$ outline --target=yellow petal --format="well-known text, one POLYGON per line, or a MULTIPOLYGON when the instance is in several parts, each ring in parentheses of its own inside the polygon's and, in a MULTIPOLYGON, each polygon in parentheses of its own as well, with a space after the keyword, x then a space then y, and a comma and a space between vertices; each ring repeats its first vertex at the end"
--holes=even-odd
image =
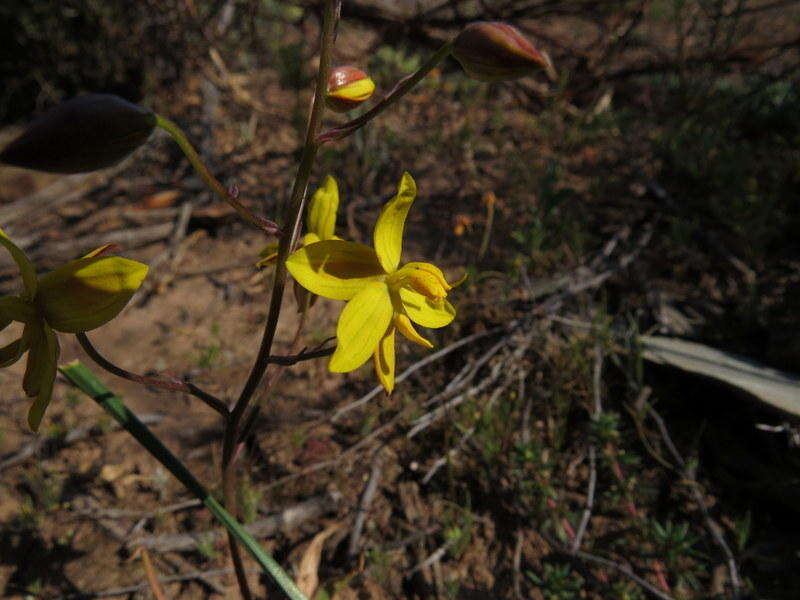
POLYGON ((310 233, 316 234, 322 240, 331 239, 334 233, 337 213, 339 202, 339 195, 337 182, 332 176, 327 175, 324 180, 322 186, 315 192, 309 205, 307 221, 307 227, 310 233))
POLYGON ((28 363, 25 370, 22 386, 28 396, 36 396, 28 412, 28 425, 33 431, 37 431, 53 395, 53 386, 55 382, 59 351, 58 340, 55 333, 47 325, 37 324, 32 332, 31 343, 31 348, 28 354, 28 363))
POLYGON ((113 244, 106 244, 91 251, 81 258, 91 258, 100 256, 108 252, 121 249, 119 245, 113 244))
POLYGON ((407 315, 399 313, 395 313, 394 320, 394 324, 401 333, 409 340, 429 349, 433 348, 433 344, 428 340, 423 337, 415 330, 411 321, 407 315))
POLYGON ((69 333, 85 332, 97 328, 117 316, 140 286, 148 270, 147 265, 120 257, 84 258, 72 261, 40 278, 37 300, 49 325, 56 330, 69 333))
POLYGON ((405 311, 411 320, 421 326, 431 328, 439 328, 448 325, 455 318, 455 308, 446 300, 432 301, 416 291, 404 287, 399 289, 399 294, 405 311))
POLYGON ((386 332, 380 341, 373 355, 374 365, 377 376, 387 393, 389 394, 393 391, 395 380, 395 329, 394 325, 390 324, 386 332))
POLYGON ((396 196, 384 206, 376 224, 373 236, 374 246, 381 264, 387 273, 391 273, 398 268, 401 255, 404 224, 409 210, 414 200, 416 193, 416 185, 410 174, 405 172, 401 179, 396 196))
POLYGON ((338 300, 349 300, 370 283, 384 278, 385 274, 379 263, 374 250, 361 244, 339 240, 328 240, 305 246, 291 254, 287 260, 287 268, 294 278, 306 289, 317 295, 338 300))
POLYGON ((33 299, 37 290, 37 279, 35 270, 32 264, 24 253, 7 235, 1 228, 0 231, 0 244, 6 248, 17 265, 22 278, 25 292, 27 299, 33 299))
POLYGON ((328 364, 331 372, 349 372, 361 366, 372 355, 392 320, 393 308, 387 284, 380 282, 373 282, 368 284, 347 303, 340 316, 337 326, 337 347, 328 364))
POLYGON ((16 321, 26 323, 36 319, 36 312, 34 306, 30 303, 17 296, 4 296, 0 298, 0 320, 4 326, 12 321, 16 321))

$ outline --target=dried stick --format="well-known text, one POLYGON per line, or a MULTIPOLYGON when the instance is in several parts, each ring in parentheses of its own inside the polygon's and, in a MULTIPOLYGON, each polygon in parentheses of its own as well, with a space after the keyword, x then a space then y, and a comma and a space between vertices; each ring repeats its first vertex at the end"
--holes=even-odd
POLYGON ((664 421, 655 409, 649 406, 649 413, 656 423, 667 447, 675 460, 679 464, 688 483, 695 501, 701 509, 704 523, 715 542, 725 556, 732 585, 736 599, 741 596, 743 585, 735 558, 722 533, 722 528, 711 516, 693 469, 688 468, 687 464, 674 444, 664 421))
POLYGON ((150 511, 107 508, 93 508, 77 509, 76 511, 79 515, 96 519, 148 519, 179 511, 202 506, 202 502, 196 499, 192 499, 157 508, 150 511))
MULTIPOLYGON (((515 321, 507 327, 499 327, 483 332, 473 334, 459 340, 451 344, 413 364, 396 377, 396 383, 400 383, 422 368, 438 360, 464 346, 483 338, 505 331, 509 331, 517 326, 518 322, 515 321)), ((336 422, 343 416, 349 412, 365 404, 377 396, 383 391, 383 387, 379 385, 374 388, 368 393, 359 399, 336 410, 330 418, 330 422, 336 422)))
POLYGON ((440 405, 435 409, 421 416, 415 420, 412 427, 406 435, 407 439, 411 439, 447 415, 453 409, 460 405, 465 401, 480 393, 496 382, 499 378, 502 370, 507 364, 508 360, 504 360, 497 363, 493 369, 491 374, 479 383, 456 395, 444 404, 440 405))
MULTIPOLYGON (((462 436, 456 446, 452 448, 443 456, 438 458, 429 469, 421 481, 423 484, 427 484, 438 471, 461 450, 463 449, 474 434, 477 429, 477 425, 472 425, 462 436)), ((493 391, 484 409, 485 413, 491 411, 498 398, 510 385, 513 374, 513 371, 504 381, 504 382, 493 391)), ((528 371, 520 371, 520 378, 524 379, 528 371)))
POLYGON ((348 549, 348 556, 354 557, 359 553, 360 540, 365 522, 371 505, 378 488, 381 478, 383 463, 383 459, 380 452, 377 452, 373 460, 370 476, 361 498, 357 511, 356 517, 350 539, 348 549))
MULTIPOLYGON (((335 492, 310 498, 287 508, 276 514, 255 521, 244 526, 254 537, 269 537, 280 531, 292 530, 302 524, 317 518, 335 509, 338 505, 340 498, 335 492)), ((225 530, 220 528, 189 534, 178 534, 160 535, 139 537, 129 540, 126 545, 132 548, 141 547, 157 552, 191 551, 196 549, 199 543, 217 544, 222 542, 225 538, 225 530)))
MULTIPOLYGON (((90 600, 96 598, 106 598, 131 595, 149 588, 148 582, 135 585, 92 592, 83 592, 68 594, 64 596, 64 600, 90 600)), ((205 583, 208 578, 217 577, 231 573, 233 569, 216 569, 206 571, 189 573, 158 578, 161 583, 170 583, 183 582, 195 580, 201 580, 205 583)), ((252 569, 247 572, 257 572, 257 569, 252 569)))
POLYGON ((147 550, 139 547, 132 557, 141 556, 143 563, 149 588, 156 600, 167 600, 159 581, 158 575, 153 565, 147 550))
MULTIPOLYGON (((132 529, 122 527, 110 519, 94 515, 90 511, 97 508, 97 502, 92 496, 84 496, 80 498, 91 508, 83 509, 84 515, 95 520, 97 525, 118 542, 125 544, 136 527, 132 529)), ((154 558, 172 569, 189 568, 194 568, 186 560, 179 556, 157 556, 154 558)), ((211 590, 222 595, 226 595, 225 590, 214 582, 205 578, 202 574, 192 579, 198 579, 211 590)))
MULTIPOLYGON (((84 424, 70 430, 62 436, 54 437, 39 435, 16 451, 3 455, 0 459, 0 472, 23 463, 40 453, 56 451, 77 442, 82 441, 96 435, 103 435, 103 430, 98 424, 84 424)), ((142 422, 149 425, 162 421, 164 416, 155 414, 139 415, 142 422)))
POLYGON ((630 567, 623 565, 612 560, 579 550, 575 552, 569 552, 570 555, 585 561, 604 566, 612 569, 624 575, 640 586, 646 591, 656 598, 663 600, 674 600, 672 596, 660 590, 633 572, 630 567))
MULTIPOLYGON (((593 509, 597 476, 596 461, 596 445, 591 441, 589 449, 589 457, 590 473, 588 485, 586 505, 574 539, 572 543, 572 552, 577 552, 580 548, 582 540, 591 517, 593 509)), ((596 425, 602 413, 601 381, 603 362, 603 355, 602 350, 599 346, 595 346, 595 357, 593 373, 593 392, 594 404, 592 414, 592 423, 596 425)))
POLYGON ((480 357, 475 362, 467 363, 462 370, 447 385, 441 394, 435 396, 425 403, 428 405, 433 404, 441 397, 446 395, 459 387, 463 387, 464 383, 473 379, 481 368, 506 345, 509 343, 510 336, 505 336, 480 357))
POLYGON ((42 247, 32 251, 31 256, 35 258, 46 256, 69 256, 79 254, 87 249, 105 244, 113 244, 128 248, 137 246, 141 246, 167 238, 173 231, 174 227, 172 223, 163 223, 131 229, 124 229, 98 234, 94 233, 70 239, 53 241, 42 247))
MULTIPOLYGON (((410 439, 443 417, 452 409, 461 404, 467 399, 474 396, 493 384, 501 377, 503 367, 509 364, 516 364, 531 345, 535 331, 531 330, 523 339, 512 353, 504 359, 495 364, 487 378, 476 385, 453 397, 444 404, 416 419, 411 429, 407 434, 407 438, 410 439)), ((486 361, 481 366, 495 353, 509 341, 505 338, 493 347, 498 349, 492 354, 485 354, 486 361)), ((433 401, 443 398, 445 394, 439 394, 425 404, 430 405, 433 401)), ((473 377, 477 374, 478 369, 473 369, 473 377)), ((466 385, 467 379, 459 387, 466 385)), ((507 379, 505 385, 510 384, 507 379)))

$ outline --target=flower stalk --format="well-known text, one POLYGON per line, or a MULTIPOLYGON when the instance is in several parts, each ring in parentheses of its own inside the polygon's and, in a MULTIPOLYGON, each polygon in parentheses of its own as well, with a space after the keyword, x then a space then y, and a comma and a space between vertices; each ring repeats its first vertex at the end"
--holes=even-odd
MULTIPOLYGON (((261 383, 267 368, 280 314, 287 276, 286 260, 299 234, 306 192, 319 145, 316 139, 321 126, 325 105, 325 98, 332 57, 336 20, 336 0, 326 0, 324 10, 320 49, 320 57, 315 90, 301 159, 293 185, 290 201, 282 222, 289 225, 280 237, 267 318, 259 350, 248 378, 232 411, 224 432, 222 459, 222 475, 225 504, 236 514, 236 469, 235 460, 236 450, 240 443, 240 424, 255 391, 261 383)), ((229 542, 241 591, 246 600, 250 597, 245 574, 235 537, 229 533, 229 542)))
POLYGON ((269 235, 279 235, 280 231, 275 224, 268 220, 255 215, 238 200, 238 193, 230 191, 223 186, 213 175, 203 162, 199 155, 179 126, 161 115, 156 115, 156 126, 167 132, 180 148, 192 166, 207 186, 222 199, 233 207, 242 218, 269 235))

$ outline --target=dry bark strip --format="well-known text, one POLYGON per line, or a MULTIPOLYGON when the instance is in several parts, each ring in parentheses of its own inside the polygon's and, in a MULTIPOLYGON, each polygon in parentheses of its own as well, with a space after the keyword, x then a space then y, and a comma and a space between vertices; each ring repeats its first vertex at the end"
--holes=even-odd
MULTIPOLYGON (((246 525, 247 531, 255 537, 262 538, 271 536, 279 532, 294 529, 302 524, 314 520, 337 509, 341 496, 334 491, 323 495, 316 496, 285 509, 278 513, 246 525)), ((225 530, 221 528, 188 534, 175 534, 137 537, 127 542, 126 546, 131 549, 141 547, 157 552, 192 551, 197 549, 198 545, 211 544, 215 546, 225 542, 225 530)))
MULTIPOLYGON (((0 456, 0 472, 21 464, 36 456, 49 456, 64 448, 73 444, 105 433, 102 427, 95 423, 88 423, 76 427, 68 431, 62 436, 56 436, 38 435, 23 445, 17 450, 0 456)), ((163 420, 164 416, 155 414, 146 414, 139 417, 142 422, 147 425, 157 424, 163 420)), ((114 431, 119 431, 120 428, 115 427, 114 431)))
MULTIPOLYGON (((158 224, 131 229, 122 229, 99 234, 93 233, 75 238, 53 241, 30 251, 30 255, 36 259, 44 257, 70 257, 104 244, 115 244, 127 249, 142 246, 168 238, 173 234, 174 226, 172 222, 158 224)), ((25 249, 39 240, 26 240, 19 245, 25 249)))
POLYGON ((106 184, 115 175, 122 170, 120 164, 112 169, 84 174, 74 175, 59 178, 47 187, 34 193, 10 203, 0 208, 0 225, 5 227, 10 223, 21 220, 38 211, 53 211, 56 207, 84 197, 92 191, 106 184))

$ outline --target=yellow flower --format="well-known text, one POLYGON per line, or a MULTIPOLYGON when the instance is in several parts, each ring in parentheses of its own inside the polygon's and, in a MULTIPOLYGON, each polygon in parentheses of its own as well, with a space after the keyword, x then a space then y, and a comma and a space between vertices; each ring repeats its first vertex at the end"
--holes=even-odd
POLYGON ((29 352, 22 386, 27 396, 35 398, 28 414, 28 423, 32 430, 37 431, 52 394, 59 353, 59 346, 55 331, 70 333, 85 332, 99 327, 114 318, 124 307, 141 284, 148 270, 147 265, 119 257, 100 257, 111 246, 103 246, 77 260, 73 260, 38 278, 34 267, 19 247, 0 228, 0 244, 8 251, 19 268, 23 283, 23 291, 19 296, 0 296, 0 330, 5 329, 13 320, 25 324, 20 338, 0 349, 0 367, 10 366, 19 360, 24 353, 29 352))
POLYGON ((297 282, 312 293, 328 298, 348 301, 341 314, 337 326, 337 347, 330 361, 329 368, 332 372, 348 372, 362 366, 372 355, 377 376, 387 392, 393 391, 395 375, 395 331, 399 332, 412 341, 430 349, 434 346, 414 329, 413 322, 423 327, 438 328, 448 325, 455 317, 455 309, 445 298, 452 285, 447 282, 441 270, 433 264, 414 262, 400 266, 404 222, 416 195, 416 185, 409 173, 403 173, 396 196, 383 208, 375 227, 372 248, 356 243, 340 240, 328 240, 306 245, 288 257, 287 267, 297 282))
MULTIPOLYGON (((326 175, 322 185, 314 194, 308 207, 306 222, 308 233, 303 237, 302 245, 307 245, 324 240, 339 239, 334 233, 339 201, 338 184, 332 176, 326 175)), ((264 247, 259 254, 262 258, 255 264, 259 267, 263 267, 274 261, 277 256, 278 243, 273 243, 264 247)))

